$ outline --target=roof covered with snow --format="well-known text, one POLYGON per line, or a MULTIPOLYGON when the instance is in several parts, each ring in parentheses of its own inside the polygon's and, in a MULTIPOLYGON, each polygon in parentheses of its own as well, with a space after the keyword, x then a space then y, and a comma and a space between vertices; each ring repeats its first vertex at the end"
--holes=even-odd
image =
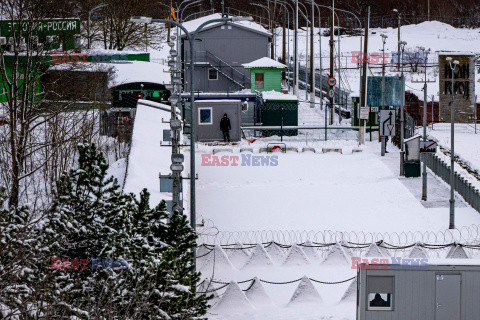
POLYGON ((261 93, 262 94, 262 98, 264 101, 269 100, 288 101, 298 101, 298 100, 297 96, 290 94, 284 94, 280 92, 272 91, 266 91, 261 93))
POLYGON ((166 84, 170 83, 171 79, 170 74, 168 71, 168 67, 161 64, 150 62, 137 61, 133 61, 130 63, 108 64, 113 66, 114 76, 110 86, 115 86, 126 83, 141 82, 146 82, 160 84, 166 84))
POLYGON ((475 56, 476 54, 472 52, 464 52, 450 51, 447 51, 443 52, 439 52, 438 55, 441 56, 446 56, 444 55, 451 56, 475 56))
MULTIPOLYGON (((268 36, 271 36, 271 33, 261 25, 251 21, 238 21, 234 22, 230 22, 228 23, 239 27, 245 29, 268 36)), ((187 30, 189 32, 193 32, 202 24, 210 20, 214 19, 218 19, 222 18, 221 14, 217 13, 185 22, 183 25, 187 30)), ((212 23, 207 25, 202 29, 204 30, 219 26, 224 24, 222 21, 217 23, 212 23)))
POLYGON ((109 82, 109 88, 114 87, 125 83, 144 82, 159 84, 166 84, 170 83, 171 79, 167 66, 158 63, 139 61, 123 61, 120 63, 91 63, 93 62, 70 64, 71 63, 58 64, 51 67, 52 70, 82 71, 97 72, 112 72, 113 76, 109 82))
POLYGON ((287 67, 287 66, 277 61, 267 57, 264 57, 249 63, 243 64, 242 65, 243 67, 248 69, 255 68, 268 68, 283 69, 287 67))

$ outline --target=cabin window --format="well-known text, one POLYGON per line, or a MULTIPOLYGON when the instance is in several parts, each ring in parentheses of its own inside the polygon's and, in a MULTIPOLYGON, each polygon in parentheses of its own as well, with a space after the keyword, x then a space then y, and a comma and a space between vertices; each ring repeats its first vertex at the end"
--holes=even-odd
POLYGON ((264 87, 264 73, 256 73, 255 76, 255 88, 263 89, 264 87))
POLYGON ((208 79, 211 80, 218 80, 218 71, 216 69, 212 68, 211 67, 208 71, 208 79))
POLYGON ((394 276, 367 276, 367 310, 393 310, 394 279, 394 276))
POLYGON ((203 108, 199 108, 198 121, 199 125, 210 125, 213 123, 212 120, 212 108, 210 107, 205 107, 203 108))

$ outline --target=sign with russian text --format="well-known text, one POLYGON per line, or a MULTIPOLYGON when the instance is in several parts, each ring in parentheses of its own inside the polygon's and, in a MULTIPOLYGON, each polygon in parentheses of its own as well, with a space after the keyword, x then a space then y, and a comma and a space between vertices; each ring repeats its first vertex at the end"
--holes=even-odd
POLYGON ((41 35, 56 35, 65 33, 74 34, 80 33, 80 19, 51 19, 49 20, 36 20, 32 21, 28 20, 19 21, 13 20, 8 20, 0 21, 0 36, 7 37, 11 36, 15 33, 21 32, 23 34, 27 33, 41 35))

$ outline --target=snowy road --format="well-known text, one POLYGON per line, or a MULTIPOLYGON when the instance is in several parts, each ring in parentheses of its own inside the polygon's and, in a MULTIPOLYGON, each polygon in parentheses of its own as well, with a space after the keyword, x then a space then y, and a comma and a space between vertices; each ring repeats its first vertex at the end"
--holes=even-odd
MULTIPOLYGON (((201 166, 201 154, 197 159, 199 179, 197 183, 197 206, 198 214, 213 221, 220 230, 236 231, 253 230, 305 230, 406 231, 441 230, 447 228, 448 218, 448 208, 425 208, 418 199, 398 178, 397 172, 378 156, 378 142, 368 143, 364 152, 353 154, 278 153, 278 166, 259 167, 239 166, 201 166)), ((471 208, 463 205, 457 211, 457 226, 480 224, 480 215, 471 208)), ((386 157, 396 157, 393 151, 386 157)), ((232 155, 226 152, 218 155, 232 155)))

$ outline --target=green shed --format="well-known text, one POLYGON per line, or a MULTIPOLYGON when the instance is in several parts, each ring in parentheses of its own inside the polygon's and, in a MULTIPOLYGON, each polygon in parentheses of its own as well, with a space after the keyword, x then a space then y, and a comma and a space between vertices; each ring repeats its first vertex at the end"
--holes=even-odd
POLYGON ((287 66, 275 60, 265 57, 243 65, 244 69, 251 69, 251 91, 254 92, 274 91, 281 92, 282 70, 287 68, 287 66))
MULTIPOLYGON (((273 91, 266 92, 262 92, 260 98, 260 113, 262 126, 298 126, 298 99, 295 95, 285 94, 273 91)), ((266 130, 262 133, 266 136, 278 135, 281 136, 296 136, 299 130, 293 129, 287 130, 266 130)))

